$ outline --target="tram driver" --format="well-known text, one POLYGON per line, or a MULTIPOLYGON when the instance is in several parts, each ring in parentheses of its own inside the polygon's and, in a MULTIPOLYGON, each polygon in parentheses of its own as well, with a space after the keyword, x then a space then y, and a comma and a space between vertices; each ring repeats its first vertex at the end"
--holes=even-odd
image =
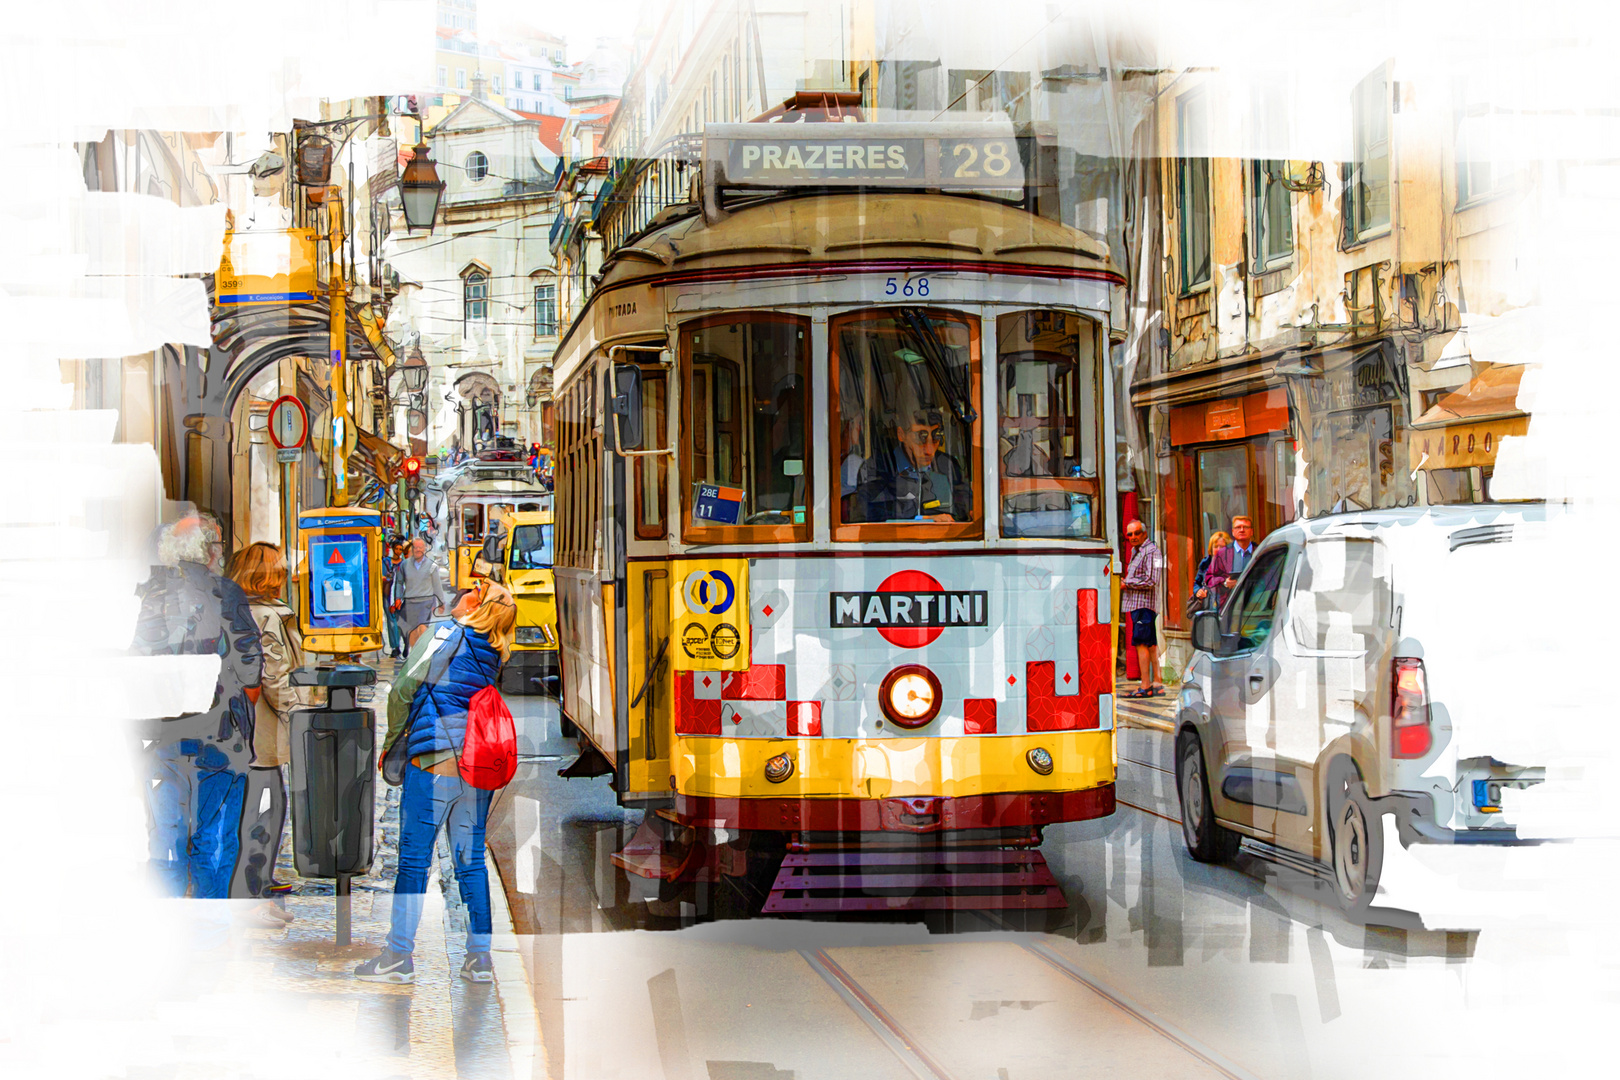
POLYGON ((875 448, 876 452, 860 464, 854 500, 854 520, 869 522, 924 521, 938 523, 964 522, 972 519, 973 499, 969 479, 955 458, 941 449, 946 435, 946 417, 944 411, 930 405, 908 403, 888 414, 897 446, 875 448))

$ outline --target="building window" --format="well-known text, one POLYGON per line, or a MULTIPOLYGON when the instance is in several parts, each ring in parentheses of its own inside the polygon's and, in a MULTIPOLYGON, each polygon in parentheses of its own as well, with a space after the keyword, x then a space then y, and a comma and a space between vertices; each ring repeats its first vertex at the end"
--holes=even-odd
POLYGON ((466 323, 486 321, 488 316, 488 276, 481 270, 473 269, 464 276, 464 319, 466 323))
POLYGON ((1207 140, 1208 126, 1207 99, 1203 93, 1192 93, 1177 99, 1179 152, 1177 187, 1182 291, 1186 292, 1211 281, 1211 260, 1210 178, 1207 140))
POLYGON ((939 110, 946 102, 941 101, 940 61, 916 61, 896 60, 879 62, 878 83, 878 106, 897 110, 939 110))
POLYGON ((466 70, 463 68, 457 68, 457 89, 462 90, 466 89, 466 70))
POLYGON ((1287 161, 1269 159, 1251 162, 1250 209, 1251 226, 1254 239, 1254 262, 1256 270, 1263 271, 1274 265, 1288 261, 1293 251, 1291 196, 1283 181, 1286 176, 1287 161))
POLYGON ((534 332, 536 337, 553 336, 557 333, 556 290, 555 285, 535 285, 534 290, 534 332))
POLYGON ((437 69, 437 85, 442 88, 448 84, 447 81, 448 77, 447 72, 447 68, 440 65, 437 69))
POLYGON ((488 173, 488 159, 481 151, 472 151, 465 160, 465 173, 468 180, 474 183, 481 182, 488 173))
POLYGON ((1502 120, 1501 111, 1490 101, 1482 74, 1475 72, 1467 75, 1458 81, 1455 143, 1457 192, 1457 205, 1461 206, 1494 195, 1503 189, 1510 173, 1499 156, 1504 142, 1493 134, 1502 120))
POLYGON ((1387 228, 1390 222, 1389 161, 1389 87, 1384 67, 1381 66, 1356 86, 1352 96, 1353 141, 1351 161, 1345 165, 1344 203, 1345 241, 1353 244, 1387 228))
POLYGON ((983 70, 951 69, 948 74, 948 109, 955 111, 984 112, 1005 111, 1013 122, 1024 122, 1030 120, 1030 76, 1028 72, 1007 72, 983 70))
POLYGON ((502 83, 500 75, 494 75, 492 78, 492 92, 498 95, 502 93, 501 85, 502 83))
POLYGON ((520 112, 525 111, 525 106, 522 99, 514 99, 513 109, 520 112))

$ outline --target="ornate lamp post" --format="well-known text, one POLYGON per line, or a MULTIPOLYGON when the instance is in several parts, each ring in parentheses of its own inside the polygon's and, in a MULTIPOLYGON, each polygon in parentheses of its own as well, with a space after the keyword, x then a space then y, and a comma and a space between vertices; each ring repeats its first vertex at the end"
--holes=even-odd
POLYGON ((431 233, 436 220, 437 212, 446 184, 440 180, 426 144, 420 143, 414 148, 412 160, 407 164, 400 182, 404 216, 409 230, 424 229, 431 233))

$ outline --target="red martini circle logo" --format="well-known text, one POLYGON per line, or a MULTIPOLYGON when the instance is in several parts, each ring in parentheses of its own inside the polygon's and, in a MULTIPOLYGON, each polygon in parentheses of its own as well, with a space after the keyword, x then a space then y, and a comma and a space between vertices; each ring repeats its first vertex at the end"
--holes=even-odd
POLYGON ((943 593, 944 589, 940 582, 927 573, 916 570, 903 570, 890 575, 879 584, 876 591, 880 594, 890 594, 886 604, 896 616, 908 615, 925 625, 906 625, 905 621, 877 628, 881 636, 892 644, 900 647, 919 648, 930 644, 940 636, 944 625, 926 625, 931 620, 923 616, 921 609, 925 601, 935 599, 918 594, 943 593), (897 605, 895 600, 911 599, 915 612, 904 612, 903 604, 897 605), (902 611, 893 611, 898 606, 902 611))

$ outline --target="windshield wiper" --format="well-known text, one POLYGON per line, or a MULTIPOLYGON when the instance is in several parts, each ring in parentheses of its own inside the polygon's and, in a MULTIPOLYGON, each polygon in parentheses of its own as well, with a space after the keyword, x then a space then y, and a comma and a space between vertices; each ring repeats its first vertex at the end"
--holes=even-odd
POLYGON ((971 424, 979 417, 970 400, 967 372, 963 371, 960 380, 951 367, 947 349, 923 309, 912 307, 899 307, 898 312, 915 338, 927 369, 937 385, 945 394, 952 412, 962 423, 971 424))

